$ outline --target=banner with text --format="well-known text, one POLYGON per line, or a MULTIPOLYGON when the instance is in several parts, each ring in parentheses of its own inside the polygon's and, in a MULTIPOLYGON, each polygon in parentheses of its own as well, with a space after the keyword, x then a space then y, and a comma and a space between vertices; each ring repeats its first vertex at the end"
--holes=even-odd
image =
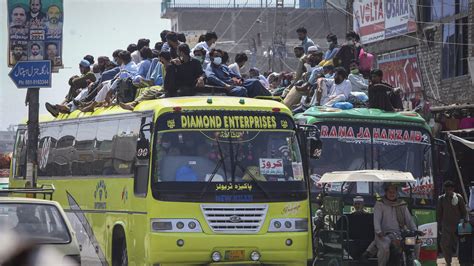
POLYGON ((59 68, 63 68, 62 53, 63 49, 62 45, 63 29, 63 0, 8 0, 8 17, 7 15, 9 33, 8 62, 8 66, 12 67, 19 61, 50 60, 53 71, 57 72, 59 68))
POLYGON ((411 102, 411 105, 415 105, 421 99, 423 87, 422 86, 421 75, 417 60, 416 48, 410 48, 379 55, 377 59, 378 68, 382 70, 384 74, 384 81, 395 87, 401 88, 404 93, 404 100, 411 102))
POLYGON ((360 35, 362 43, 370 43, 394 37, 416 31, 416 0, 355 0, 353 4, 353 29, 360 35))

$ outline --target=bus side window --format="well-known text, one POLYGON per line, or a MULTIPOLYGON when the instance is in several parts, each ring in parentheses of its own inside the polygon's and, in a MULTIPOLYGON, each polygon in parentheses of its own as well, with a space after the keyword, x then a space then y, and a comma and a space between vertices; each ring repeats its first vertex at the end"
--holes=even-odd
POLYGON ((15 149, 15 153, 13 157, 13 165, 14 169, 13 174, 14 178, 19 179, 25 179, 26 175, 27 152, 27 134, 25 129, 19 129, 16 136, 15 149))
POLYGON ((80 123, 78 129, 74 146, 74 155, 72 159, 72 175, 77 176, 84 176, 91 175, 93 171, 93 166, 96 156, 94 152, 95 144, 96 140, 97 126, 97 122, 93 122, 89 123, 80 123))
POLYGON ((93 175, 112 175, 116 174, 114 168, 112 150, 114 137, 118 130, 118 120, 113 120, 109 121, 102 121, 98 123, 98 128, 96 136, 95 155, 95 159, 93 168, 93 175))
POLYGON ((114 138, 113 149, 112 148, 113 160, 113 165, 114 169, 117 174, 124 175, 133 174, 133 165, 135 158, 135 154, 137 143, 136 143, 139 133, 141 121, 139 118, 128 118, 126 119, 122 119, 119 121, 119 125, 117 134, 114 138))
POLYGON ((69 176, 72 174, 71 169, 71 165, 74 153, 74 143, 78 125, 76 124, 64 124, 59 126, 59 131, 58 140, 55 151, 53 157, 55 172, 58 176, 69 176))
POLYGON ((139 137, 137 140, 136 157, 135 167, 134 174, 134 194, 137 196, 145 197, 147 193, 149 176, 149 165, 150 155, 151 145, 150 147, 151 140, 151 136, 153 129, 153 117, 151 116, 141 118, 141 124, 140 128, 139 137))
POLYGON ((58 134, 58 126, 42 126, 40 130, 39 142, 38 151, 38 176, 52 176, 56 175, 54 172, 54 166, 53 162, 54 152, 56 146, 58 134))

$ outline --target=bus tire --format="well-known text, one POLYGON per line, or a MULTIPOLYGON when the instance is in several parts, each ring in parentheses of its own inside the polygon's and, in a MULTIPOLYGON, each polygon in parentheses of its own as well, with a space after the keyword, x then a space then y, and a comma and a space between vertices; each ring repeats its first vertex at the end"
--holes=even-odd
POLYGON ((113 229, 112 246, 112 266, 127 266, 128 264, 128 255, 126 241, 125 233, 122 226, 115 226, 114 231, 113 229))

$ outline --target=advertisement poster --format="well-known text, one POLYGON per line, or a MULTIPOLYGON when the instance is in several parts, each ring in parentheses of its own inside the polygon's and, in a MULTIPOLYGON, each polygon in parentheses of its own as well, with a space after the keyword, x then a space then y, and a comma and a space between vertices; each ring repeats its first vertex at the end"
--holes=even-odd
POLYGON ((362 43, 369 43, 382 40, 385 38, 385 26, 384 5, 383 0, 355 0, 353 4, 353 26, 355 32, 359 33, 362 43))
POLYGON ((12 68, 18 61, 33 60, 51 60, 54 72, 63 67, 62 56, 63 18, 63 0, 8 0, 8 14, 7 18, 8 22, 9 39, 8 52, 8 66, 12 68))
POLYGON ((416 31, 416 0, 384 0, 385 12, 385 38, 389 38, 397 36, 403 34, 416 31))
POLYGON ((396 88, 401 88, 404 93, 404 104, 415 105, 422 98, 422 88, 421 73, 419 67, 415 48, 409 48, 380 55, 377 60, 378 68, 382 70, 384 74, 384 81, 396 88))
POLYGON ((394 37, 416 31, 416 0, 355 0, 353 4, 353 30, 360 35, 362 43, 370 43, 394 37))

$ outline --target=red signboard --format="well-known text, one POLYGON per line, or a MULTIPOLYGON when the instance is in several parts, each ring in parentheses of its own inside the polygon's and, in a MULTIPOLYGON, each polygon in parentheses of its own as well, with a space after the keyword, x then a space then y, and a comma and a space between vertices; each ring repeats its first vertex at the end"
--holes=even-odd
POLYGON ((405 94, 410 94, 422 91, 422 87, 421 76, 415 48, 411 48, 380 55, 378 58, 378 68, 382 70, 384 74, 383 80, 394 87, 402 88, 405 94))

